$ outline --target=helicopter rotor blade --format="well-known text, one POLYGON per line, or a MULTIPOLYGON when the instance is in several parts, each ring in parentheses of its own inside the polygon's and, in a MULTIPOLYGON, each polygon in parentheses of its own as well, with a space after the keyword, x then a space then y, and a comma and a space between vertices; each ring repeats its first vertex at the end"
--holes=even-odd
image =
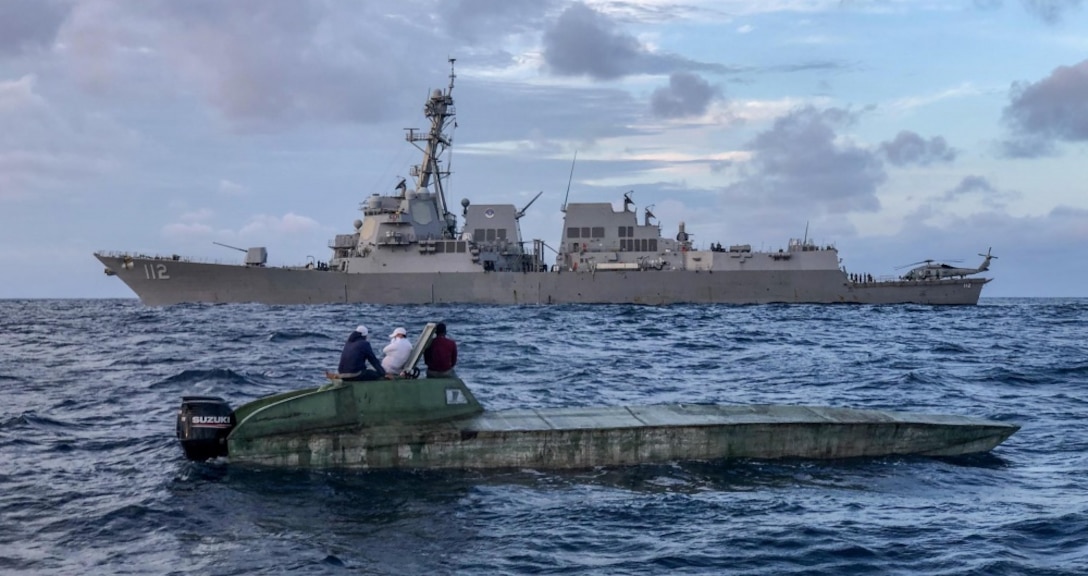
POLYGON ((895 268, 897 270, 915 266, 922 264, 929 264, 934 261, 931 259, 928 259, 920 261, 904 265, 899 266, 895 268))

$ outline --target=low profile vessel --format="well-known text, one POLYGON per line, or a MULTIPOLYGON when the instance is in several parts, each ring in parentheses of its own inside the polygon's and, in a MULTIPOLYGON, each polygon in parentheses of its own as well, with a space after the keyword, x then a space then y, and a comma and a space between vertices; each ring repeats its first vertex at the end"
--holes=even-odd
MULTIPOLYGON (((461 379, 455 378, 412 378, 356 382, 335 381, 324 386, 283 393, 254 401, 233 410, 221 397, 184 396, 177 416, 177 435, 188 459, 201 460, 225 457, 231 462, 278 467, 448 469, 532 468, 537 469, 569 469, 689 461, 713 461, 733 458, 770 459, 786 458, 831 459, 900 455, 957 456, 990 451, 1019 429, 1016 424, 954 415, 930 415, 816 406, 682 404, 599 408, 589 407, 486 411, 461 379)), ((434 324, 428 324, 414 347, 408 366, 415 366, 433 334, 434 324)))
POLYGON ((640 223, 631 193, 625 193, 621 210, 608 203, 562 203, 563 225, 557 246, 538 239, 528 243, 521 238, 520 221, 540 193, 520 209, 512 204, 475 204, 463 198, 459 217, 445 201, 449 166, 443 157, 453 142, 448 130, 455 122, 452 62, 448 89, 434 91, 423 108, 430 130, 408 129, 406 139, 422 152, 422 162, 411 169, 412 185, 404 178, 388 193, 371 195, 360 207, 362 218, 354 220, 354 233, 340 234, 329 242, 330 260, 280 267, 269 266, 266 247, 234 248, 245 253, 244 263, 214 263, 173 255, 162 256, 116 251, 95 252, 107 275, 119 277, 147 306, 193 302, 291 304, 354 303, 393 304, 467 303, 472 304, 557 304, 570 303, 663 304, 686 303, 761 304, 765 303, 976 304, 988 279, 976 276, 987 271, 992 257, 988 252, 978 268, 958 268, 930 262, 900 277, 847 273, 835 246, 817 244, 806 236, 789 240, 784 249, 760 251, 747 244, 695 244, 682 221, 666 235, 648 205, 640 223))

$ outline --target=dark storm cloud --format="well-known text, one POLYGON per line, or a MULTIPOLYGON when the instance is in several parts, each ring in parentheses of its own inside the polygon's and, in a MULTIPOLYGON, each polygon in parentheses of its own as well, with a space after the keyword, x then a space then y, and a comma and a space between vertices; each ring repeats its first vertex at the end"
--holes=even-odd
POLYGON ((619 29, 616 23, 607 16, 581 3, 574 3, 562 13, 553 25, 545 31, 543 38, 543 55, 548 69, 554 74, 572 76, 584 75, 599 80, 614 79, 633 74, 661 74, 684 70, 725 72, 725 68, 720 65, 696 62, 677 55, 652 53, 633 36, 619 29))
POLYGON ((810 106, 795 110, 776 121, 771 129, 758 135, 748 146, 752 154, 750 162, 743 168, 743 179, 725 188, 726 196, 732 199, 763 204, 776 204, 814 212, 841 213, 878 210, 880 206, 875 189, 887 179, 883 163, 877 154, 852 144, 839 142, 836 128, 850 125, 855 119, 854 113, 841 109, 818 110, 810 106))
POLYGON ((0 55, 11 55, 33 49, 47 48, 52 44, 61 25, 71 10, 68 3, 54 0, 2 0, 0 4, 0 55))
POLYGON ((1035 157, 1051 152, 1056 141, 1088 141, 1088 59, 1072 66, 1063 66, 1056 69, 1047 77, 1035 83, 1015 83, 1010 90, 1010 103, 1003 112, 1004 119, 1013 132, 1012 137, 1004 143, 1004 150, 1007 155, 1015 157, 1035 157))
POLYGON ((926 165, 938 162, 951 162, 955 159, 957 152, 953 149, 949 148, 944 138, 940 136, 933 137, 927 141, 914 132, 904 130, 899 133, 895 139, 881 144, 880 149, 890 164, 898 166, 913 164, 926 165))
POLYGON ((677 72, 670 75, 669 86, 657 88, 653 93, 651 99, 651 110, 655 116, 663 118, 676 118, 701 115, 706 112, 709 104, 715 97, 721 95, 720 89, 712 86, 698 75, 687 72, 677 72))

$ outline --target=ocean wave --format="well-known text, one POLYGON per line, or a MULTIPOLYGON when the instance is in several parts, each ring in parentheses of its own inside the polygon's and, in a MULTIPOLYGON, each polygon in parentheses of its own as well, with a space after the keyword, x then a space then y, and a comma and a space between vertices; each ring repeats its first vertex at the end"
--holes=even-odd
POLYGON ((56 418, 41 415, 34 412, 25 412, 19 415, 0 422, 0 431, 9 430, 15 430, 23 428, 38 430, 58 431, 77 430, 84 428, 82 425, 56 418))
POLYGON ((0 429, 0 542, 12 543, 0 557, 0 571, 36 573, 345 573, 573 573, 900 574, 1035 573, 1070 576, 1088 571, 1083 471, 1088 465, 1087 401, 1082 396, 1088 350, 1081 327, 1088 321, 1086 302, 988 301, 977 307, 878 306, 328 306, 194 305, 148 308, 133 300, 0 302, 0 378, 6 390, 0 429), (1022 430, 989 454, 960 458, 881 458, 831 462, 734 460, 564 471, 366 471, 277 470, 186 461, 173 435, 180 396, 193 393, 220 395, 232 404, 321 382, 323 370, 336 364, 342 339, 360 322, 378 334, 402 324, 414 333, 434 318, 446 321, 460 349, 459 373, 489 409, 671 403, 783 403, 867 407, 980 416, 1022 424, 1022 430))
POLYGON ((187 369, 161 380, 156 381, 151 384, 151 388, 161 388, 165 387, 176 388, 180 385, 188 385, 200 383, 213 382, 217 384, 222 384, 243 386, 256 383, 247 376, 230 369, 220 368, 210 369, 187 369))

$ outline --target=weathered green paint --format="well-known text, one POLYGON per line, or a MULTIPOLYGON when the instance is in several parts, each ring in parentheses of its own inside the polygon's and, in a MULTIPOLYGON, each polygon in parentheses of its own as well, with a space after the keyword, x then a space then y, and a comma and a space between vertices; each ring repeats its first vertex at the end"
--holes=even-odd
POLYGON ((240 407, 239 423, 228 438, 230 460, 275 466, 387 468, 570 468, 733 458, 842 458, 893 455, 959 455, 991 450, 1020 428, 1014 424, 957 416, 925 415, 838 408, 769 405, 761 406, 684 405, 533 410, 485 412, 460 379, 423 379, 345 383, 341 386, 289 393, 240 407))
POLYGON ((338 430, 388 425, 411 426, 423 423, 462 418, 480 413, 484 410, 460 379, 448 379, 384 380, 345 383, 283 395, 245 405, 236 410, 237 425, 228 438, 228 448, 231 453, 243 454, 261 444, 263 439, 270 436, 303 435, 316 430, 338 430))

